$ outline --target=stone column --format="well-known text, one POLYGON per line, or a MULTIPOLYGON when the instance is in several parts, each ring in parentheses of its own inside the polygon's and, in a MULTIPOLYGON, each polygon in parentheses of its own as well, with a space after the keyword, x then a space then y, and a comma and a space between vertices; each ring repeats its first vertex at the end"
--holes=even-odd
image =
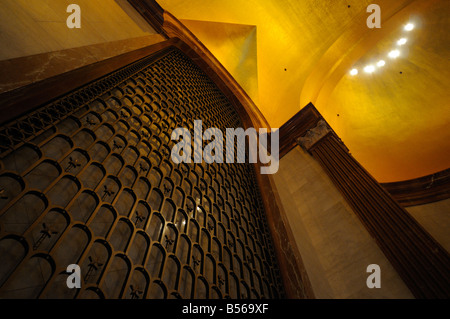
POLYGON ((316 126, 310 129, 301 137, 296 140, 299 145, 317 160, 350 205, 358 217, 412 292, 418 298, 450 298, 450 257, 447 251, 426 232, 407 211, 400 206, 390 195, 353 157, 338 136, 330 129, 325 121, 321 118, 316 126))

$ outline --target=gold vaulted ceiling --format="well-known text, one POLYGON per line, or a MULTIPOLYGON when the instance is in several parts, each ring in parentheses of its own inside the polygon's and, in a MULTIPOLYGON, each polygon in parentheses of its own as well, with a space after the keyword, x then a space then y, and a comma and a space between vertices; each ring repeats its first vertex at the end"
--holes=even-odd
POLYGON ((279 127, 311 101, 348 147, 355 158, 380 182, 406 180, 434 173, 450 167, 450 0, 347 0, 189 0, 158 0, 160 6, 173 14, 193 32, 229 71, 254 101, 273 128, 279 127), (377 3, 381 9, 381 29, 369 29, 366 25, 367 5, 377 3), (407 43, 399 48, 400 56, 394 60, 387 57, 387 53, 396 47, 396 41, 402 37, 407 38, 407 43), (386 65, 370 74, 363 72, 363 66, 385 59, 386 65), (416 27, 408 32, 402 29, 410 20, 416 27), (353 68, 360 70, 357 76, 351 76, 348 71, 353 68))

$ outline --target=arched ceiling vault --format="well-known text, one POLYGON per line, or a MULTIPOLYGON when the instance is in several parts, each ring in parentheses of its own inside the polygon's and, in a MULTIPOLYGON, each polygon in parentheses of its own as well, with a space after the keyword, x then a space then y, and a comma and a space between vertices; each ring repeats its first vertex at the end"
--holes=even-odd
POLYGON ((450 167, 450 93, 448 81, 450 74, 450 0, 377 0, 381 9, 381 29, 370 29, 366 26, 367 6, 374 2, 369 0, 306 1, 290 0, 190 0, 159 0, 159 4, 185 24, 228 70, 253 100, 273 129, 281 126, 308 103, 312 102, 342 139, 353 155, 380 183, 410 179, 433 173, 450 167), (406 44, 400 47, 400 56, 395 59, 388 58, 387 53, 396 47, 396 41, 402 37, 408 38, 406 44), (386 60, 386 65, 369 74, 363 71, 364 65, 376 63, 380 59, 386 60), (410 33, 403 30, 403 26, 411 20, 416 26, 410 33), (357 68, 360 72, 355 77, 349 74, 350 68, 357 68))

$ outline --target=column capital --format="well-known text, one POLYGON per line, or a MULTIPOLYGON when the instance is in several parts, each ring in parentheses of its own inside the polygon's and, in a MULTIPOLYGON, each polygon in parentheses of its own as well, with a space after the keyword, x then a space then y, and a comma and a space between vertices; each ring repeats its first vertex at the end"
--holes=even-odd
POLYGON ((321 119, 317 122, 316 126, 308 130, 307 131, 305 135, 296 139, 297 144, 299 144, 303 149, 308 150, 315 144, 330 132, 332 132, 331 128, 328 125, 323 119, 321 119))

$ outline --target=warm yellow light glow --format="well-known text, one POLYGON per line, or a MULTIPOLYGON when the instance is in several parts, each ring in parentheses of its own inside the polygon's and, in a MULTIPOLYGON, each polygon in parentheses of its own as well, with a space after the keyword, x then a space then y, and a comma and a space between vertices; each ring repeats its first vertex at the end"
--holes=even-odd
POLYGON ((367 73, 371 73, 375 71, 375 67, 373 65, 369 65, 365 67, 364 66, 364 71, 367 73))
POLYGON ((358 74, 358 70, 355 68, 350 71, 350 75, 354 76, 358 74))
POLYGON ((378 66, 376 67, 383 67, 385 65, 385 61, 383 60, 379 60, 381 61, 378 61, 376 65, 378 66))
POLYGON ((404 45, 407 41, 407 39, 406 38, 402 38, 397 41, 397 45, 404 45))
POLYGON ((409 31, 413 30, 414 28, 414 24, 410 23, 409 23, 405 25, 404 30, 409 31))
POLYGON ((400 51, 398 50, 393 50, 389 52, 388 56, 391 58, 396 58, 400 55, 400 51))

